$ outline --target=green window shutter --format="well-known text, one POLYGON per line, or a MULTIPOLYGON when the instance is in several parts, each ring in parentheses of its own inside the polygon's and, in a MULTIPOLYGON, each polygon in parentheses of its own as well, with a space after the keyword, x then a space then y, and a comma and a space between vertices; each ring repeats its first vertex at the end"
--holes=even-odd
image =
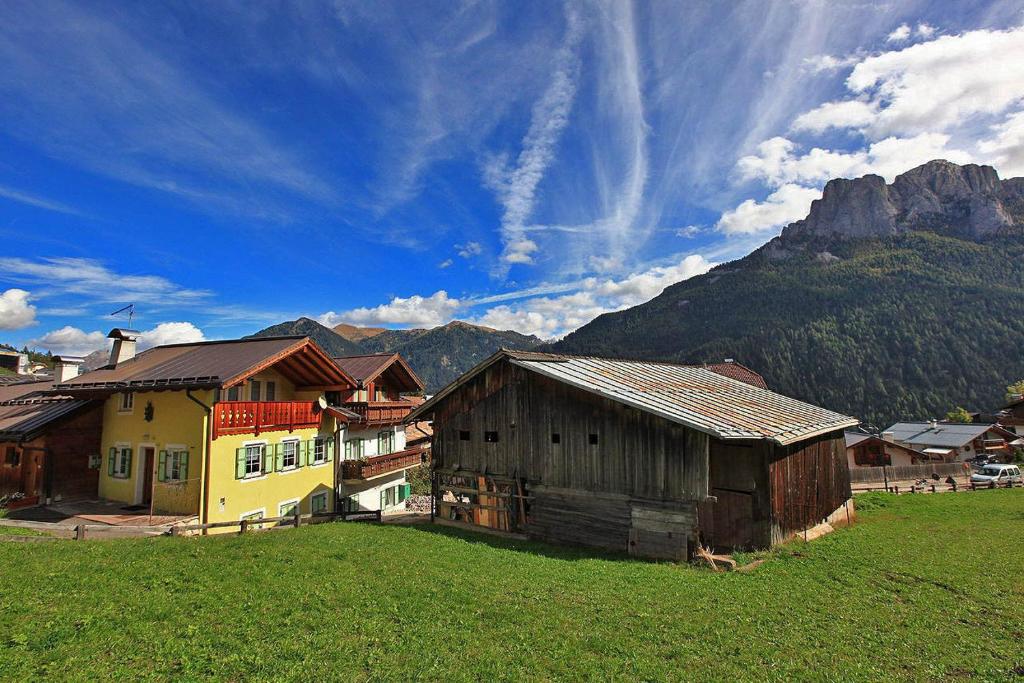
POLYGON ((411 493, 411 483, 404 483, 399 486, 399 502, 405 501, 411 493))
POLYGON ((186 450, 179 453, 179 473, 180 479, 184 480, 188 478, 189 452, 186 450))
POLYGON ((161 450, 159 453, 157 477, 159 482, 164 482, 166 479, 166 475, 167 451, 161 450))
POLYGON ((236 450, 236 479, 241 479, 245 477, 246 451, 246 447, 241 447, 236 450))
POLYGON ((384 511, 386 504, 386 489, 382 489, 380 493, 380 509, 384 511))
POLYGON ((325 447, 326 459, 330 463, 333 459, 335 442, 333 438, 326 439, 325 447))
POLYGON ((311 459, 311 455, 315 450, 315 441, 302 441, 298 444, 299 452, 297 458, 297 465, 300 467, 308 465, 311 459))
POLYGON ((352 441, 345 441, 344 446, 344 460, 352 460, 352 441))
POLYGON ((273 471, 274 461, 274 448, 268 444, 264 446, 264 452, 263 473, 265 474, 273 471))
POLYGON ((116 452, 116 448, 112 447, 109 449, 108 466, 108 476, 113 477, 115 470, 116 452))
POLYGON ((131 448, 126 449, 127 453, 125 472, 125 478, 130 478, 131 474, 132 462, 132 456, 133 452, 131 448))
MULTIPOLYGON (((279 443, 272 446, 276 456, 275 460, 276 464, 276 470, 281 471, 284 466, 284 443, 279 443)), ((268 448, 269 451, 269 445, 268 448)))

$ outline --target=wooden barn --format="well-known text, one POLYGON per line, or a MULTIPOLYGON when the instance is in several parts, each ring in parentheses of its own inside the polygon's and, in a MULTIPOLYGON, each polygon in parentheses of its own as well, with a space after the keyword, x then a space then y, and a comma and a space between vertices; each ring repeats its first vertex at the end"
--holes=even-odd
POLYGON ((433 419, 433 511, 443 519, 520 532, 551 542, 588 545, 654 558, 685 559, 699 542, 717 549, 765 548, 840 512, 845 517, 851 495, 843 430, 857 424, 857 420, 753 386, 702 367, 500 350, 412 412, 410 419, 433 419))

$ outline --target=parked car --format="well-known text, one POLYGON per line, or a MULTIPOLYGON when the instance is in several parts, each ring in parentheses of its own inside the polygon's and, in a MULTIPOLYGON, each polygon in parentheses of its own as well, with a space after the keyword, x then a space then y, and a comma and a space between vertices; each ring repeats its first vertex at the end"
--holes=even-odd
POLYGON ((1009 481, 1016 483, 1022 483, 1022 477, 1021 472, 1018 466, 1009 464, 991 464, 983 466, 979 471, 972 474, 971 481, 975 483, 985 483, 994 482, 998 484, 1003 484, 1009 481))

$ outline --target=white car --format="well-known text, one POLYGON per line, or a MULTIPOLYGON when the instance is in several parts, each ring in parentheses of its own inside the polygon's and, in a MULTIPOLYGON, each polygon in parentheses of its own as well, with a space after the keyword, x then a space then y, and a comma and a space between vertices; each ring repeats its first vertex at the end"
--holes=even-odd
POLYGON ((1021 472, 1018 466, 1009 464, 989 464, 984 466, 978 471, 972 474, 971 481, 975 483, 985 483, 994 482, 997 484, 1003 484, 1007 482, 1022 483, 1022 477, 1021 472))

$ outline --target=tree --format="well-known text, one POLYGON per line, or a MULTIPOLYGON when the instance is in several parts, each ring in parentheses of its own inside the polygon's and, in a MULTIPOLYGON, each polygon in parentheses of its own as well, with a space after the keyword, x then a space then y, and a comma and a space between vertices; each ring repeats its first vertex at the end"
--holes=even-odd
POLYGON ((949 411, 946 415, 946 421, 954 423, 970 423, 974 420, 969 412, 962 407, 958 406, 953 410, 949 411))
POLYGON ((1006 401, 1008 402, 1020 399, 1023 394, 1024 396, 1024 378, 1014 383, 1007 386, 1006 389, 1006 401))

